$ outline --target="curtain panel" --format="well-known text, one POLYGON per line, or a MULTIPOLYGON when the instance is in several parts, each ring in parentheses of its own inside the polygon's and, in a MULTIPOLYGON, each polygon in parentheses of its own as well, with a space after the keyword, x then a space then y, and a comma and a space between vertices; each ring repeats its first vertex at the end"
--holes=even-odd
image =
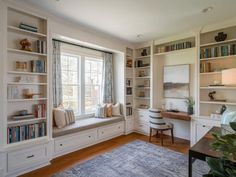
POLYGON ((103 72, 102 89, 102 99, 103 103, 113 103, 114 99, 113 81, 113 55, 109 53, 105 53, 103 54, 104 58, 103 67, 103 72))
POLYGON ((61 52, 60 47, 61 49, 61 43, 53 40, 53 50, 52 61, 52 74, 53 78, 52 82, 53 94, 53 106, 54 108, 60 106, 58 105, 62 104, 63 99, 62 92, 62 87, 61 70, 61 52))

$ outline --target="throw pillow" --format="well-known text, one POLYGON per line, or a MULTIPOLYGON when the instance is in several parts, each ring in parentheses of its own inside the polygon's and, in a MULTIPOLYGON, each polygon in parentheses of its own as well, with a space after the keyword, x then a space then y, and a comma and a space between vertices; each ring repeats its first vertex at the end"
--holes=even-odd
POLYGON ((75 118, 74 111, 71 109, 65 109, 65 117, 66 123, 67 125, 75 123, 75 118))
POLYGON ((59 108, 55 108, 54 107, 53 112, 55 123, 58 128, 62 128, 66 126, 67 125, 65 117, 64 109, 59 108))
POLYGON ((112 104, 106 104, 106 117, 112 117, 112 104))
POLYGON ((220 123, 224 124, 229 125, 230 122, 236 122, 236 112, 234 111, 230 111, 232 110, 228 109, 223 113, 222 118, 222 122, 220 123))
POLYGON ((105 118, 106 116, 106 104, 103 105, 99 104, 96 106, 95 117, 98 118, 105 118))
POLYGON ((115 116, 120 116, 121 115, 120 112, 120 103, 116 103, 115 105, 112 105, 112 115, 115 116))

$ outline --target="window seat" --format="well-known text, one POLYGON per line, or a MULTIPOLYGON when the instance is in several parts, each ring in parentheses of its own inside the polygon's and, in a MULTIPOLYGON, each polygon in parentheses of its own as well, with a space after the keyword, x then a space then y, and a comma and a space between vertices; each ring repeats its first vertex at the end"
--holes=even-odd
POLYGON ((54 138, 65 135, 70 134, 76 133, 77 132, 86 130, 91 129, 98 127, 115 123, 119 122, 124 121, 124 117, 122 116, 118 116, 118 117, 100 118, 89 118, 80 120, 76 120, 76 122, 75 123, 59 129, 60 128, 54 127, 53 130, 53 138, 54 138))

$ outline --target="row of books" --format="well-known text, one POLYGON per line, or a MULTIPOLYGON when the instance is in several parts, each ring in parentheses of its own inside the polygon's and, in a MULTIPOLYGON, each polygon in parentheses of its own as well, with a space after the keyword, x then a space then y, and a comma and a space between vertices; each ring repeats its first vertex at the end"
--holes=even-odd
POLYGON ((46 104, 36 104, 38 105, 34 105, 34 112, 35 118, 41 118, 46 117, 46 104))
POLYGON ((46 123, 44 122, 40 123, 33 124, 27 125, 25 125, 13 127, 8 127, 7 131, 8 139, 8 144, 21 141, 32 139, 44 136, 46 136, 46 123))
POLYGON ((46 41, 38 40, 36 42, 36 51, 39 53, 46 54, 46 41))
POLYGON ((169 52, 172 51, 184 49, 191 48, 192 46, 192 42, 186 41, 188 42, 183 42, 170 45, 162 46, 157 48, 157 53, 169 52))
POLYGON ((235 55, 236 53, 236 44, 228 44, 230 45, 226 45, 214 47, 201 49, 200 53, 200 57, 201 59, 204 58, 208 58, 217 57, 224 56, 235 55))
POLYGON ((20 22, 19 28, 22 29, 29 31, 36 32, 38 32, 38 28, 27 24, 21 23, 20 22))
POLYGON ((31 62, 30 60, 31 66, 31 70, 32 72, 41 73, 46 73, 46 62, 42 60, 32 60, 31 62))
POLYGON ((131 116, 132 114, 132 107, 127 107, 126 110, 126 116, 131 116))

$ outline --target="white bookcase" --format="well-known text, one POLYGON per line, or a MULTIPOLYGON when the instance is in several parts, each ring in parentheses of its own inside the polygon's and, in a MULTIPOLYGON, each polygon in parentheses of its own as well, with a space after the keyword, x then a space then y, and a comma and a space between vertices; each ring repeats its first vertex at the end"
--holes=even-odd
POLYGON ((48 53, 47 48, 48 38, 47 19, 42 17, 37 16, 9 7, 7 7, 7 21, 6 19, 7 40, 5 65, 6 73, 5 85, 6 95, 6 108, 7 112, 5 114, 6 123, 5 130, 6 134, 4 142, 8 146, 13 146, 19 144, 23 141, 33 140, 37 141, 37 137, 41 139, 48 136, 48 109, 48 66, 48 53), (18 115, 20 110, 27 110, 28 113, 33 115, 33 117, 28 119, 22 118, 22 120, 13 120, 13 115, 18 115), (30 48, 32 51, 21 50, 20 40, 27 39, 31 44, 30 48), (20 28, 20 23, 33 26, 37 28, 37 32, 34 32, 20 28), (47 49, 44 51, 38 51, 36 43, 37 40, 44 41, 41 47, 47 49), (24 67, 17 66, 16 62, 26 63, 24 67), (36 106, 38 107, 40 115, 35 115, 36 110, 36 106), (27 93, 36 94, 40 94, 28 97, 27 93), (33 67, 41 71, 33 71, 33 67), (31 66, 33 61, 36 66, 31 66))
POLYGON ((150 94, 151 86, 151 54, 151 46, 147 46, 141 48, 135 49, 135 53, 134 72, 134 76, 135 80, 134 85, 134 105, 135 109, 142 109, 146 110, 150 108, 151 92, 150 94))
POLYGON ((202 116, 209 117, 213 113, 220 109, 222 105, 225 105, 232 110, 236 110, 236 94, 235 96, 236 88, 234 87, 230 87, 226 85, 224 86, 219 86, 222 82, 222 70, 232 68, 236 68, 236 26, 226 28, 213 31, 210 31, 200 34, 200 44, 199 49, 200 47, 199 66, 199 115, 202 116), (220 32, 224 32, 227 36, 226 40, 219 42, 215 42, 215 36, 220 32), (215 91, 215 98, 219 100, 227 100, 225 101, 211 101, 208 96, 209 93, 215 91))
POLYGON ((133 117, 134 111, 134 53, 133 49, 129 48, 126 48, 126 52, 125 67, 125 108, 126 126, 126 133, 129 133, 133 131, 134 127, 134 121, 133 117))

